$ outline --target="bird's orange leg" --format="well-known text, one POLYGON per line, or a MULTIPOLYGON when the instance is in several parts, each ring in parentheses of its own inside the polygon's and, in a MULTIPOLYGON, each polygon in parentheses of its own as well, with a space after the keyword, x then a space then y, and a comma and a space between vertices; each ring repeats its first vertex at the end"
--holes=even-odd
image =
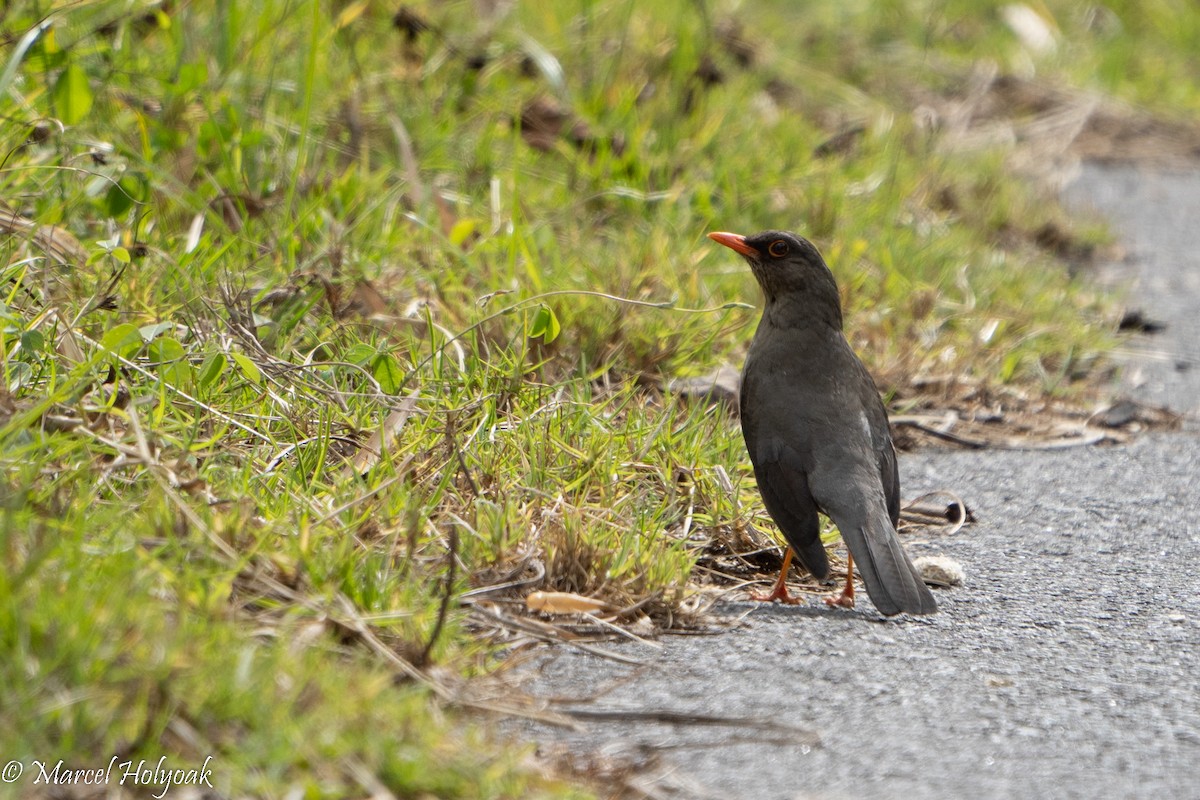
POLYGON ((854 608, 855 604, 855 595, 854 578, 853 559, 851 555, 847 552, 847 567, 846 582, 843 590, 840 595, 829 595, 824 598, 824 602, 828 605, 833 606, 838 606, 846 608, 854 608))
POLYGON ((786 580, 793 556, 792 548, 788 547, 786 551, 778 580, 770 593, 765 594, 752 592, 750 598, 757 601, 772 602, 777 599, 786 604, 792 605, 801 603, 801 598, 791 596, 788 592, 786 586, 786 580))

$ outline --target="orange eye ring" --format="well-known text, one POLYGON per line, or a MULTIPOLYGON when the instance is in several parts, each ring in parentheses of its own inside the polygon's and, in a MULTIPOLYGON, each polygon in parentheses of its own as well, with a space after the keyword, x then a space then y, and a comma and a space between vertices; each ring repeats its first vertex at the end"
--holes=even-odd
POLYGON ((789 251, 789 247, 786 241, 781 239, 771 243, 768 248, 768 252, 772 257, 781 258, 787 255, 789 251))

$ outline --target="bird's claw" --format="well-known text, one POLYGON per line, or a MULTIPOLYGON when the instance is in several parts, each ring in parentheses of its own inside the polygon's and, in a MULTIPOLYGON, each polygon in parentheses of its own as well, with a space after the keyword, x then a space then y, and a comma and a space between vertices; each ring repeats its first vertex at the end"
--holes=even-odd
POLYGON ((855 599, 854 594, 843 593, 827 595, 823 599, 826 605, 851 609, 855 607, 855 599))
POLYGON ((802 602, 801 598, 790 595, 786 587, 780 582, 772 591, 767 593, 751 592, 749 596, 751 600, 762 602, 771 602, 778 600, 782 603, 788 605, 796 605, 802 602))

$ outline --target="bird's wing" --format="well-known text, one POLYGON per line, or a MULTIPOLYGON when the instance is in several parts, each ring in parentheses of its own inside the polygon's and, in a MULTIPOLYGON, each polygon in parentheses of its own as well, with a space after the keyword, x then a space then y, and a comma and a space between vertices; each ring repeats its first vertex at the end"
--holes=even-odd
POLYGON ((894 445, 888 433, 882 453, 880 471, 882 484, 888 512, 893 527, 898 526, 900 515, 901 500, 897 458, 894 445))
POLYGON ((755 368, 757 335, 744 369, 740 395, 740 419, 748 453, 754 466, 756 480, 765 506, 799 560, 819 580, 829 575, 829 561, 820 538, 820 525, 817 506, 809 489, 804 461, 779 433, 779 423, 793 423, 797 407, 788 402, 783 410, 771 405, 781 402, 778 393, 762 392, 762 379, 772 374, 769 368, 762 370, 755 368))
POLYGON ((755 462, 755 474, 760 492, 767 510, 782 532, 789 545, 809 572, 819 579, 827 578, 830 568, 824 546, 820 538, 820 526, 817 507, 810 492, 805 474, 780 460, 761 460, 755 462))

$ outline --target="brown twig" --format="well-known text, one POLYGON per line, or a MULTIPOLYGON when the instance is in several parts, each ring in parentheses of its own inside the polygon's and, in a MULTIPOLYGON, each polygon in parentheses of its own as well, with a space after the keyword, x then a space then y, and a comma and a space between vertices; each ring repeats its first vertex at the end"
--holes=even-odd
POLYGON ((812 747, 821 747, 821 739, 815 732, 764 718, 724 716, 700 713, 662 710, 576 709, 564 709, 562 713, 581 721, 655 723, 674 725, 709 726, 745 728, 789 734, 795 743, 812 747))
POLYGON ((521 618, 504 614, 492 605, 477 604, 471 601, 467 601, 474 613, 484 617, 506 629, 521 633, 543 642, 568 645, 592 654, 621 663, 641 666, 642 662, 620 654, 610 652, 577 640, 572 633, 558 626, 551 625, 531 618, 521 618))

